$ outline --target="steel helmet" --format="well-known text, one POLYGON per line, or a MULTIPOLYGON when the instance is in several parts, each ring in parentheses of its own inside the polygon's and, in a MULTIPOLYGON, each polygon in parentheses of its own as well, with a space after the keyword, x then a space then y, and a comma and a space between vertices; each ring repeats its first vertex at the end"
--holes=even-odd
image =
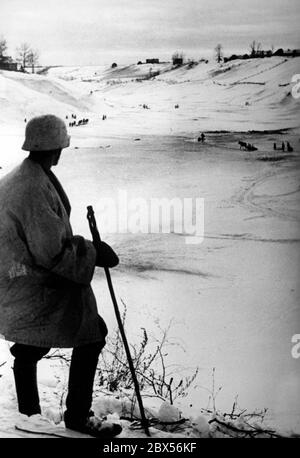
POLYGON ((66 126, 63 120, 54 115, 49 114, 32 118, 27 124, 25 134, 25 141, 22 147, 23 150, 28 151, 47 151, 66 148, 70 145, 70 136, 68 135, 66 126))

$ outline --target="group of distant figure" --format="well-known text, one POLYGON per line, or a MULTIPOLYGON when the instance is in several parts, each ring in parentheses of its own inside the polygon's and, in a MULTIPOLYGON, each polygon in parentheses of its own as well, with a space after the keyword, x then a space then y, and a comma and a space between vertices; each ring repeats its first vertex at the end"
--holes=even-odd
POLYGON ((198 137, 198 142, 202 142, 203 143, 205 139, 205 134, 203 133, 200 134, 202 135, 198 137))
POLYGON ((258 149, 252 144, 241 141, 239 141, 238 144, 240 145, 240 149, 242 149, 250 151, 255 151, 258 149))
MULTIPOLYGON (((76 122, 77 116, 73 114, 70 116, 75 120, 71 122, 69 122, 69 127, 85 125, 89 122, 89 119, 87 118, 80 119, 77 123, 77 120, 76 122)), ((107 119, 107 115, 103 113, 102 118, 103 121, 107 119)), ((66 119, 68 119, 68 116, 66 116, 66 119)))
MULTIPOLYGON (((278 146, 275 142, 273 145, 273 149, 276 150, 280 150, 284 151, 293 152, 293 148, 287 140, 286 145, 285 144, 284 140, 281 145, 282 146, 278 146)), ((256 151, 257 149, 255 146, 245 142, 241 141, 239 141, 240 149, 244 149, 250 151, 256 151)))
POLYGON ((84 125, 88 123, 89 121, 89 119, 83 118, 85 119, 80 119, 78 122, 74 121, 69 123, 69 127, 78 126, 84 125))
MULTIPOLYGON (((89 119, 88 118, 84 118, 77 121, 77 115, 72 113, 70 117, 75 120, 70 122, 69 123, 69 127, 79 126, 87 124, 89 121, 89 119)), ((65 118, 66 118, 68 121, 69 117, 67 114, 65 118)))
MULTIPOLYGON (((66 120, 73 119, 73 121, 70 121, 68 124, 69 127, 80 126, 85 125, 89 123, 89 119, 87 118, 79 119, 77 122, 77 115, 73 113, 70 115, 66 115, 65 118, 66 120)), ((105 114, 102 115, 102 120, 106 120, 107 119, 107 115, 105 114)), ((26 117, 24 120, 25 124, 27 121, 26 117)))
POLYGON ((282 142, 281 147, 277 147, 277 145, 278 144, 274 143, 273 148, 275 150, 280 150, 284 151, 287 150, 289 152, 293 152, 293 148, 288 141, 287 143, 286 141, 286 148, 285 146, 285 142, 282 142))
MULTIPOLYGON (((144 104, 142 105, 143 109, 150 109, 148 105, 146 104, 144 104)), ((179 107, 179 104, 175 104, 174 107, 176 109, 180 108, 179 107)))

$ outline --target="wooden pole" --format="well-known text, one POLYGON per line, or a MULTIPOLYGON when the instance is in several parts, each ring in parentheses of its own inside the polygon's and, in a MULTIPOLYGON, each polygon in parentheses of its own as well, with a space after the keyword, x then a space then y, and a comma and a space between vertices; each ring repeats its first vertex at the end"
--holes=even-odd
MULTIPOLYGON (((146 417, 140 392, 138 381, 136 375, 135 370, 130 352, 130 350, 125 332, 121 317, 116 299, 112 282, 110 272, 108 267, 104 267, 104 269, 110 293, 114 308, 117 321, 123 342, 128 362, 132 377, 139 406, 141 417, 141 422, 147 436, 151 437, 150 436, 148 421, 146 417)), ((87 211, 88 209, 87 217, 93 240, 96 247, 100 246, 101 240, 99 232, 97 226, 92 205, 87 207, 87 211)))

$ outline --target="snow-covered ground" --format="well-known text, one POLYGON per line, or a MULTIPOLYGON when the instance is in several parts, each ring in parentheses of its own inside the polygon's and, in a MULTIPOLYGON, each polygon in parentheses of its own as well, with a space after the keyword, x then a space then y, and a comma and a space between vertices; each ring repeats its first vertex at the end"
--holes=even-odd
MULTIPOLYGON (((277 430, 300 433, 299 360, 291 358, 292 336, 300 333, 299 294, 299 100, 292 98, 292 75, 300 73, 300 59, 278 58, 231 62, 221 67, 211 63, 173 69, 169 64, 131 66, 113 69, 96 67, 50 69, 47 75, 26 75, 10 72, 0 72, 0 177, 26 156, 20 149, 24 133, 24 119, 40 113, 51 112, 70 119, 71 112, 90 119, 88 125, 70 128, 72 139, 71 148, 65 151, 56 172, 70 197, 73 206, 72 221, 75 232, 89 237, 85 207, 91 203, 100 216, 99 198, 106 197, 117 199, 119 191, 126 191, 129 197, 144 197, 148 203, 152 197, 205 198, 205 239, 201 245, 187 245, 179 234, 103 234, 106 240, 114 244, 122 262, 113 274, 117 294, 127 305, 127 331, 130 342, 139 340, 142 326, 155 335, 158 324, 165 329, 173 318, 169 339, 175 344, 168 350, 168 363, 184 375, 198 365, 200 369, 195 386, 180 407, 186 415, 195 420, 207 403, 212 371, 215 366, 216 386, 223 386, 217 398, 217 408, 230 412, 235 396, 239 395, 239 404, 249 410, 269 408, 268 422, 277 430), (293 155, 273 151, 273 142, 290 141, 294 149, 293 155), (238 139, 254 143, 258 152, 239 151, 238 139), (242 133, 251 130, 268 131, 293 127, 288 132, 242 133), (208 132, 205 145, 195 141, 202 131, 208 132), (284 155, 281 161, 265 160, 273 156, 284 155), (150 70, 161 74, 147 80, 150 70)), ((1 437, 23 436, 14 430, 14 423, 18 422, 8 343, 0 340, 0 363, 7 361, 0 369, 1 437)), ((44 413, 53 418, 61 388, 47 360, 39 368, 44 413)), ((115 326, 115 319, 102 272, 98 271, 93 284, 99 303, 99 310, 112 330, 115 326)), ((103 409, 102 397, 95 400, 102 414, 113 414, 110 402, 103 409)), ((196 435, 207 434, 207 424, 202 418, 200 431, 196 428, 196 435)), ((124 422, 123 438, 142 433, 132 432, 124 422)))
POLYGON ((274 57, 267 59, 252 59, 248 61, 233 61, 219 67, 212 63, 206 64, 202 62, 191 68, 187 66, 172 69, 170 64, 152 65, 134 65, 113 69, 101 67, 66 68, 62 67, 50 69, 48 75, 25 75, 13 72, 0 72, 1 103, 0 126, 8 124, 21 125, 24 119, 36 114, 51 111, 63 116, 74 111, 87 116, 97 125, 103 114, 107 115, 107 122, 98 124, 102 135, 145 134, 173 134, 177 135, 204 130, 222 130, 239 131, 255 129, 259 130, 298 126, 298 101, 291 96, 292 76, 299 73, 300 58, 289 59, 274 57), (161 73, 153 79, 149 76, 159 71, 161 73), (142 104, 148 104, 149 110, 142 110, 142 104), (177 103, 179 108, 174 108, 177 103))

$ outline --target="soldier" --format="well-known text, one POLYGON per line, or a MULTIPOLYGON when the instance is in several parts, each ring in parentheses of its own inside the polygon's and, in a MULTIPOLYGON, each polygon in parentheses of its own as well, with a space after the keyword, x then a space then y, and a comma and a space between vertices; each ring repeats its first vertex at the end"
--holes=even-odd
POLYGON ((96 266, 115 267, 119 259, 110 246, 102 242, 98 251, 90 240, 73 234, 69 219, 71 208, 67 195, 51 168, 58 164, 62 150, 70 145, 70 139, 64 121, 52 114, 32 118, 26 126, 25 140, 22 149, 30 152, 28 157, 12 172, 0 180, 0 332, 5 339, 14 343, 10 350, 15 359, 13 368, 19 411, 28 416, 41 413, 37 382, 37 363, 52 348, 73 348, 69 377, 68 392, 64 417, 66 427, 98 437, 118 435, 122 429, 119 425, 102 421, 90 411, 92 401, 93 383, 99 355, 105 344, 107 329, 105 322, 98 314, 95 296, 90 285, 96 266))

